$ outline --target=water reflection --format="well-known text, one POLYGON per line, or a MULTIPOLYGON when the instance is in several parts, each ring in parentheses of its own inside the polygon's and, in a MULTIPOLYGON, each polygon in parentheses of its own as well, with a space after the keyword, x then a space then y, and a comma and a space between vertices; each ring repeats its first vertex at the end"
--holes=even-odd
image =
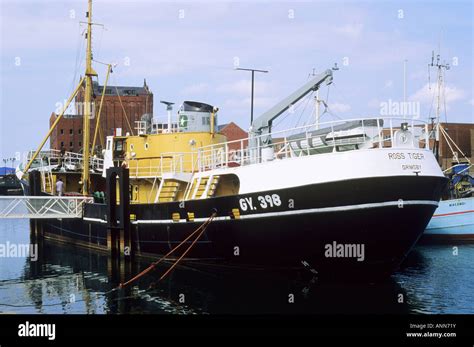
MULTIPOLYGON (((125 290, 109 292, 122 280, 129 278, 148 266, 149 262, 137 261, 124 271, 114 271, 110 258, 96 252, 38 241, 39 256, 36 262, 23 258, 0 259, 0 312, 29 313, 60 313, 115 314, 142 313, 165 314, 324 314, 378 313, 474 313, 474 266, 474 245, 458 245, 458 255, 453 255, 453 246, 418 246, 411 254, 400 270, 390 279, 381 283, 368 283, 320 282, 309 270, 293 271, 231 271, 212 268, 199 268, 192 264, 179 265, 165 280, 158 282, 159 277, 168 269, 169 264, 165 264, 125 290)), ((25 232, 29 228, 27 223, 12 223, 0 220, 0 241, 24 243, 33 242, 25 232)))
MULTIPOLYGON (((406 293, 393 279, 380 283, 322 283, 308 270, 278 272, 261 270, 257 271, 241 270, 233 272, 206 268, 200 269, 190 265, 178 266, 165 281, 158 282, 159 277, 165 272, 169 265, 164 265, 126 290, 107 293, 119 283, 119 274, 111 271, 110 261, 108 257, 94 252, 46 243, 42 245, 38 262, 25 261, 23 282, 1 284, 9 293, 14 289, 10 286, 24 286, 24 295, 13 300, 18 303, 32 303, 32 306, 18 308, 22 312, 55 313, 134 313, 229 314, 328 313, 405 313, 411 311, 405 300, 399 302, 401 293, 405 299, 406 293)), ((129 272, 134 274, 146 267, 148 263, 135 262, 129 272)))
POLYGON ((413 312, 420 313, 445 313, 468 314, 474 313, 474 265, 474 244, 445 244, 441 245, 419 245, 411 254, 394 277, 407 292, 409 300, 413 301, 413 312))

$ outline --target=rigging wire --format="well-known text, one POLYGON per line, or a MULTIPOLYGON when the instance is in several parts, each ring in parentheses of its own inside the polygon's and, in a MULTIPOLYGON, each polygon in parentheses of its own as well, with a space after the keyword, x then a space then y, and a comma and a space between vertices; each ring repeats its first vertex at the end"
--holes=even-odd
POLYGON ((326 113, 340 120, 344 120, 342 119, 344 118, 335 113, 329 105, 329 94, 331 85, 328 86, 328 89, 326 97, 325 105, 325 109, 323 113, 322 112, 321 117, 326 113))
MULTIPOLYGON (((309 103, 309 101, 313 99, 314 90, 310 94, 308 94, 306 103, 300 114, 300 115, 296 124, 296 127, 298 127, 300 123, 300 121, 309 103)), ((305 125, 305 123, 302 124, 305 125)))
MULTIPOLYGON (((339 89, 337 84, 333 82, 329 87, 333 86, 336 90, 334 91, 341 96, 342 102, 346 103, 347 105, 351 104, 347 101, 350 100, 345 96, 347 95, 343 94, 341 89, 339 89)), ((329 104, 329 99, 328 101, 329 95, 328 96, 326 102, 328 106, 329 104)), ((329 90, 328 89, 328 95, 329 94, 329 90)), ((341 117, 340 119, 342 119, 341 117)))
POLYGON ((327 89, 326 102, 327 105, 329 105, 329 97, 330 89, 331 85, 329 85, 327 89))
POLYGON ((115 79, 115 78, 112 74, 112 78, 114 81, 115 88, 123 113, 131 134, 134 135, 134 133, 133 129, 131 125, 128 117, 119 92, 115 79))
MULTIPOLYGON (((278 127, 279 125, 283 124, 283 123, 291 113, 287 111, 285 111, 285 114, 281 116, 279 120, 276 122, 275 123, 274 128, 278 127)), ((299 109, 302 104, 301 102, 298 102, 294 109, 296 111, 299 109)), ((311 73, 307 75, 306 81, 308 81, 312 76, 312 74, 311 73)), ((301 114, 300 117, 301 119, 301 114)))
MULTIPOLYGON (((433 90, 432 94, 432 98, 430 106, 430 109, 428 114, 428 118, 431 118, 431 116, 433 109, 434 101, 435 97, 435 93, 433 90)), ((428 89, 431 90, 431 88, 428 89)))
POLYGON ((83 31, 81 34, 81 23, 79 23, 78 28, 78 40, 76 46, 76 54, 74 68, 74 74, 73 76, 71 90, 69 94, 71 94, 74 89, 76 85, 76 81, 77 75, 79 69, 82 64, 82 56, 84 52, 85 40, 82 39, 83 35, 83 31))
POLYGON ((443 94, 443 102, 444 106, 445 120, 446 124, 448 123, 447 114, 446 93, 446 74, 443 79, 443 84, 442 88, 443 94))
POLYGON ((100 58, 101 48, 103 36, 105 29, 105 27, 103 26, 101 26, 100 36, 98 46, 97 52, 96 56, 100 58))
POLYGON ((294 111, 295 112, 291 113, 287 109, 284 113, 284 115, 280 116, 278 120, 275 123, 273 127, 275 128, 280 125, 287 119, 290 114, 293 114, 299 110, 303 103, 300 101, 294 105, 294 111))

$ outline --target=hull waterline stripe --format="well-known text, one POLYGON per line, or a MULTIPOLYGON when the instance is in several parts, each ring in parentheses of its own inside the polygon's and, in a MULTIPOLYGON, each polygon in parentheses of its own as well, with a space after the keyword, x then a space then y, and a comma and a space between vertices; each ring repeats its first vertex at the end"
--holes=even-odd
POLYGON ((468 211, 452 212, 453 213, 438 214, 434 215, 433 218, 436 217, 441 217, 453 215, 465 214, 469 213, 473 213, 474 211, 474 210, 466 210, 468 211))
POLYGON ((106 224, 107 222, 108 221, 99 218, 95 218, 83 217, 83 220, 93 222, 101 223, 106 224))
MULTIPOLYGON (((398 201, 390 201, 388 202, 372 203, 353 205, 309 209, 289 211, 273 212, 245 215, 240 215, 239 220, 259 218, 266 218, 278 216, 295 215, 300 215, 314 213, 321 213, 356 210, 383 207, 397 206, 401 203, 398 201)), ((410 205, 429 205, 438 206, 438 201, 426 200, 408 200, 403 202, 403 206, 410 205)), ((161 224, 178 223, 169 218, 165 220, 141 220, 133 221, 132 224, 161 224)), ((231 216, 220 216, 214 218, 214 221, 220 221, 231 220, 231 216)), ((84 218, 84 220, 98 221, 105 222, 104 220, 89 218, 84 218)), ((193 222, 201 222, 206 220, 206 218, 196 218, 193 222)), ((187 219, 180 219, 179 223, 188 223, 187 219)))

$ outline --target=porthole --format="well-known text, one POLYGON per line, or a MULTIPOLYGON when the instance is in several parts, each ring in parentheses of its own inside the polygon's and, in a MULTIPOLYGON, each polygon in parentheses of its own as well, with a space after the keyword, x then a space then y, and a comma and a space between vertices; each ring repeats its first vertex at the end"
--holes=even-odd
POLYGON ((134 149, 134 144, 130 144, 130 151, 133 151, 134 149))
POLYGON ((149 144, 147 143, 146 142, 144 146, 145 150, 148 150, 149 148, 149 144))

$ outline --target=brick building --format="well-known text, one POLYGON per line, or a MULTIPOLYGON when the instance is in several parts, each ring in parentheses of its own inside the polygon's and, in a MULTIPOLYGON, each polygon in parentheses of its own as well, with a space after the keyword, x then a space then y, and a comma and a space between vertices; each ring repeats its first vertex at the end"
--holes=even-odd
MULTIPOLYGON (((100 121, 100 130, 96 145, 103 149, 105 141, 105 137, 113 134, 116 128, 121 128, 123 133, 135 133, 135 122, 140 120, 143 114, 153 114, 153 95, 145 81, 142 87, 107 86, 105 92, 100 121), (123 109, 125 109, 125 113, 127 117, 125 117, 123 109)), ((71 115, 65 114, 51 134, 50 143, 50 148, 53 149, 75 152, 82 152, 83 140, 83 121, 82 116, 83 112, 84 88, 78 92, 75 98, 75 114, 71 115)), ((96 119, 99 109, 103 87, 94 82, 93 85, 94 119, 91 119, 90 137, 92 142, 95 129, 96 119)), ((58 115, 53 112, 49 121, 51 127, 58 115)))
MULTIPOLYGON (((218 126, 218 132, 226 136, 228 141, 232 141, 236 140, 245 139, 248 137, 248 133, 241 128, 233 122, 232 122, 218 126)), ((229 145, 229 150, 240 150, 241 146, 240 142, 236 142, 229 145)), ((248 145, 248 140, 243 140, 243 146, 245 149, 248 145)))

